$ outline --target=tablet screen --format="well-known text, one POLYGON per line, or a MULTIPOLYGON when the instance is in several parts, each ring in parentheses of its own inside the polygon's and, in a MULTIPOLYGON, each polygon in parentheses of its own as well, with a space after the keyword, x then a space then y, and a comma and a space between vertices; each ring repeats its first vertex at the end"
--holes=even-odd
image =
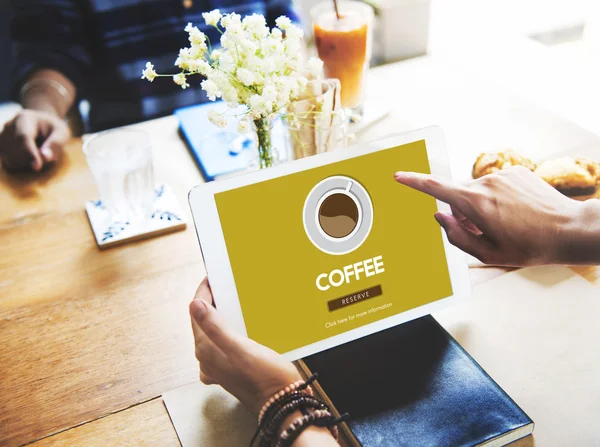
POLYGON ((433 216, 437 209, 435 199, 397 183, 392 175, 399 170, 430 173, 425 140, 399 146, 214 194, 248 337, 282 354, 447 297, 453 294, 441 230, 433 216))

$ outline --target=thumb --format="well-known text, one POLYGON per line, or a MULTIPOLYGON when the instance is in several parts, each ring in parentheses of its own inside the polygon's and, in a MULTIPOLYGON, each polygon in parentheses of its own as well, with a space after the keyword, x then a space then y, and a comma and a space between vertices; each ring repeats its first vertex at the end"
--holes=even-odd
POLYGON ((57 129, 53 129, 49 136, 45 140, 40 148, 41 155, 46 162, 54 161, 57 155, 56 150, 60 148, 64 143, 64 137, 61 131, 57 129))
POLYGON ((239 339, 235 333, 228 329, 224 321, 215 308, 202 299, 194 299, 190 305, 190 314, 196 323, 204 333, 221 351, 227 355, 235 355, 240 352, 240 343, 239 339))
POLYGON ((24 136, 21 143, 25 146, 25 150, 30 154, 32 159, 31 164, 31 168, 36 172, 41 170, 43 166, 44 162, 33 137, 29 136, 24 136))

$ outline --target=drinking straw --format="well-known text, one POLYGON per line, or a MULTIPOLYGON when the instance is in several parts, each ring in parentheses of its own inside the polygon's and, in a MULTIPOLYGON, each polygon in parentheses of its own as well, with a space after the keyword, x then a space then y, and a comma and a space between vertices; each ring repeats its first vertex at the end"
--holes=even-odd
POLYGON ((341 18, 339 11, 337 0, 333 0, 335 12, 338 20, 342 19, 341 18))

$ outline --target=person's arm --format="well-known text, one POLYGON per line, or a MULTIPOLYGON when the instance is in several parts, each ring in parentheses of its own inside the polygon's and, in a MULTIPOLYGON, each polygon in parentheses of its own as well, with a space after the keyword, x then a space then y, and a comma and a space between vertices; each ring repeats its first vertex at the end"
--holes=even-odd
POLYGON ((71 0, 51 1, 45 0, 11 0, 12 18, 10 32, 13 45, 15 62, 14 66, 12 92, 15 99, 21 102, 24 107, 56 113, 61 119, 83 90, 84 79, 91 66, 91 59, 87 46, 86 20, 81 0, 71 0), (47 101, 40 100, 43 96, 47 101))
POLYGON ((600 265, 600 200, 596 199, 591 199, 582 203, 570 229, 567 233, 567 237, 563 239, 563 243, 557 247, 557 259, 565 264, 596 265, 600 265))
MULTIPOLYGON (((326 428, 311 426, 302 433, 294 443, 292 447, 312 447, 316 446, 329 447, 339 447, 339 443, 335 440, 328 429, 326 428)), ((298 418, 302 416, 302 413, 298 411, 294 413, 284 420, 284 421, 281 425, 279 433, 289 426, 298 418)))
MULTIPOLYGON (((195 341, 195 353, 200 365, 200 380, 206 384, 218 384, 237 398, 254 414, 258 415, 264 404, 276 393, 302 378, 292 363, 285 360, 277 353, 249 339, 238 335, 229 329, 212 304, 212 294, 206 277, 200 285, 194 299, 190 305, 190 313, 195 341)), ((340 446, 327 428, 309 426, 294 443, 294 447, 311 447, 316 445, 326 447, 340 446)), ((297 411, 286 418, 279 427, 279 435, 303 414, 297 411)))
POLYGON ((11 0, 12 17, 11 30, 15 60, 13 78, 13 97, 22 104, 23 108, 0 132, 0 159, 3 168, 10 171, 32 170, 39 171, 47 164, 57 159, 70 135, 69 129, 63 119, 81 94, 85 72, 90 67, 90 59, 84 45, 86 40, 84 19, 78 0, 65 0, 58 2, 30 0, 26 2, 11 0))
POLYGON ((26 109, 36 110, 53 114, 60 118, 64 118, 74 103, 77 93, 75 85, 72 81, 59 71, 52 69, 42 68, 31 73, 26 79, 19 93, 21 105, 26 109))
POLYGON ((535 174, 525 168, 517 166, 475 180, 466 185, 459 185, 431 175, 406 172, 396 172, 395 179, 400 183, 430 195, 451 206, 452 213, 437 212, 434 217, 444 229, 451 243, 487 264, 511 266, 524 266, 550 264, 587 264, 600 265, 600 202, 596 199, 580 202, 569 198, 558 192, 535 174))

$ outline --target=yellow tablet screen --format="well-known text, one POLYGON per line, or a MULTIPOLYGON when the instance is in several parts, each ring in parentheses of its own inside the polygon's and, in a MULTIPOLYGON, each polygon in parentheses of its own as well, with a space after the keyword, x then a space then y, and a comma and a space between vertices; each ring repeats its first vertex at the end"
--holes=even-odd
POLYGON ((438 210, 433 198, 397 183, 392 175, 399 170, 431 173, 424 140, 215 194, 215 198, 247 332, 249 337, 281 353, 287 352, 452 295, 452 290, 440 227, 432 216, 438 210))

